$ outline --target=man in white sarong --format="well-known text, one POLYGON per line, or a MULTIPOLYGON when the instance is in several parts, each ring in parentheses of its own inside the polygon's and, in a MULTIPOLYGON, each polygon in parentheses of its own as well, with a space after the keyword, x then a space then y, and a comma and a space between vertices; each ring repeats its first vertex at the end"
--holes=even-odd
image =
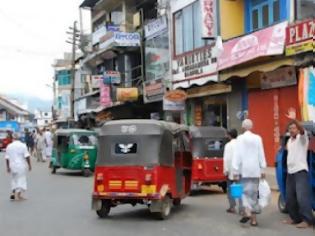
POLYGON ((12 194, 10 198, 12 200, 22 200, 26 199, 21 194, 27 190, 27 182, 26 178, 27 170, 31 171, 31 166, 30 155, 26 145, 20 141, 18 135, 14 133, 12 143, 8 145, 5 156, 7 168, 7 172, 11 174, 11 182, 12 194))
POLYGON ((235 175, 235 179, 240 179, 243 186, 243 195, 242 199, 245 210, 245 216, 239 221, 244 224, 250 220, 250 224, 253 226, 257 226, 256 212, 259 210, 258 199, 258 191, 260 178, 265 178, 264 168, 266 168, 266 164, 264 151, 263 144, 262 140, 260 136, 251 132, 253 125, 252 121, 248 119, 243 121, 242 126, 245 132, 237 138, 235 150, 234 155, 232 162, 232 168, 235 175))
POLYGON ((45 150, 46 158, 50 158, 52 155, 53 142, 52 139, 52 134, 49 129, 46 129, 45 134, 44 132, 45 142, 46 145, 45 150))

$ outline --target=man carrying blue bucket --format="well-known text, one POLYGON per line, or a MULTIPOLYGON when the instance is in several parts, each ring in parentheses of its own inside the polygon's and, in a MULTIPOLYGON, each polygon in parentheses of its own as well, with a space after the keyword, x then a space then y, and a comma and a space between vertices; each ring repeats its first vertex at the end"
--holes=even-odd
POLYGON ((245 214, 239 223, 246 224, 249 220, 251 226, 257 226, 256 212, 259 211, 258 197, 258 193, 259 185, 260 178, 265 178, 264 170, 266 167, 266 163, 262 139, 259 135, 252 133, 253 123, 250 119, 246 119, 242 122, 242 126, 244 133, 237 138, 235 151, 233 159, 232 164, 233 171, 235 175, 234 179, 240 179, 243 187, 243 194, 242 199, 245 210, 245 214))
MULTIPOLYGON (((237 206, 236 199, 232 196, 231 189, 231 185, 235 182, 234 180, 234 176, 232 168, 232 161, 233 159, 236 146, 236 139, 238 135, 237 130, 233 129, 232 129, 227 132, 227 136, 230 141, 225 145, 224 150, 223 158, 224 160, 224 174, 227 178, 227 195, 229 203, 229 208, 225 211, 228 213, 232 213, 232 214, 236 213, 236 204, 237 206)), ((239 214, 243 215, 243 206, 241 198, 238 199, 239 206, 238 204, 239 210, 239 214)))

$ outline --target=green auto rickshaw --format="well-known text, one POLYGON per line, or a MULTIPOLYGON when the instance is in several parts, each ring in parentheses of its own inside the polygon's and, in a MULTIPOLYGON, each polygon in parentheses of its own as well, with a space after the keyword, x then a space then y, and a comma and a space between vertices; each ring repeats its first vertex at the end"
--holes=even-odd
POLYGON ((82 171, 82 174, 87 177, 90 176, 91 172, 94 171, 97 154, 97 132, 81 129, 60 129, 55 132, 53 140, 53 146, 52 157, 50 163, 50 167, 52 171, 52 174, 55 174, 58 168, 62 168, 70 170, 77 170, 82 171))

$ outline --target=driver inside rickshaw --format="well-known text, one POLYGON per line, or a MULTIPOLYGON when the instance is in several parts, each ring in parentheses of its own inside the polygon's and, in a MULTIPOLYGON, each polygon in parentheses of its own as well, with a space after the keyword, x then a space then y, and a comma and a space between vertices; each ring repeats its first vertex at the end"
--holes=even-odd
POLYGON ((73 137, 74 143, 75 145, 82 146, 95 146, 96 144, 96 137, 92 135, 88 136, 89 135, 83 135, 77 136, 79 135, 74 135, 73 137))

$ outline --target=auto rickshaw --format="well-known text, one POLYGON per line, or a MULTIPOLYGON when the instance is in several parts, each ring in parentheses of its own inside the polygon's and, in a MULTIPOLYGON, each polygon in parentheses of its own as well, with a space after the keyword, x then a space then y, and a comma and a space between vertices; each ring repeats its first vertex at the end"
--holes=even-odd
POLYGON ((111 208, 123 204, 130 204, 134 207, 137 203, 147 205, 150 211, 158 216, 159 219, 164 219, 169 216, 173 205, 180 205, 182 199, 188 195, 190 191, 191 181, 191 172, 192 158, 189 141, 188 128, 174 123, 152 120, 121 120, 117 121, 110 121, 104 124, 99 135, 99 151, 95 170, 94 191, 92 195, 92 207, 100 218, 105 218, 109 213, 111 208))
POLYGON ((227 186, 223 168, 223 156, 224 146, 226 142, 226 130, 221 127, 210 126, 198 127, 193 126, 189 128, 192 141, 193 166, 192 171, 192 190, 199 190, 202 186, 219 185, 226 193, 227 186))
MULTIPOLYGON (((282 139, 282 144, 276 156, 276 178, 280 193, 278 199, 278 205, 279 211, 283 213, 287 213, 286 202, 286 188, 287 166, 287 155, 286 144, 289 138, 289 134, 285 134, 282 139)), ((304 123, 304 127, 308 133, 310 138, 308 155, 309 175, 310 185, 312 189, 312 207, 315 212, 315 122, 309 122, 308 123, 304 123)))
POLYGON ((95 168, 95 163, 97 155, 97 139, 96 132, 87 130, 79 129, 60 129, 55 132, 53 143, 54 147, 53 148, 52 157, 50 162, 50 166, 53 174, 55 174, 58 168, 62 168, 72 170, 80 170, 84 176, 88 177, 95 168))

